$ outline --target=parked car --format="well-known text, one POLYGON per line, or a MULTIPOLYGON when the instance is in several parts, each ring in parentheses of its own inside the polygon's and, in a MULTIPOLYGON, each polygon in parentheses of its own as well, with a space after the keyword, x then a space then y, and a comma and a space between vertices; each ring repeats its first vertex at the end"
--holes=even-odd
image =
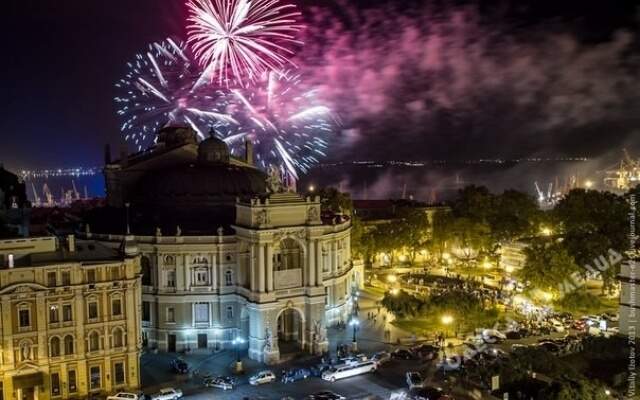
POLYGON ((406 380, 409 390, 417 389, 420 388, 424 387, 424 379, 420 373, 415 371, 411 371, 406 373, 406 380))
POLYGON ((295 382, 301 380, 307 379, 311 374, 310 370, 305 368, 300 368, 296 369, 292 369, 286 372, 281 378, 283 383, 290 383, 295 382))
POLYGON ((392 354, 391 353, 392 358, 397 359, 409 360, 414 358, 414 356, 409 350, 405 349, 397 349, 395 350, 394 350, 392 354))
POLYGON ((272 371, 268 370, 264 370, 249 378, 249 382, 250 384, 255 386, 256 385, 264 384, 273 382, 277 379, 275 375, 272 371))
POLYGON ((418 389, 412 394, 415 399, 428 400, 442 400, 451 399, 444 392, 441 388, 437 387, 428 386, 418 389))
POLYGON ((438 370, 445 371, 455 371, 460 369, 461 365, 460 360, 453 358, 447 357, 447 358, 439 361, 436 366, 438 370))
POLYGON ((557 344, 549 341, 545 341, 538 344, 539 347, 544 349, 554 354, 558 354, 561 352, 562 348, 557 344))
POLYGON ((435 358, 440 350, 440 348, 434 345, 428 344, 422 344, 411 348, 411 352, 416 355, 422 358, 431 359, 435 358))
POLYGON ((307 400, 346 400, 346 397, 331 391, 323 391, 307 396, 307 400))
POLYGON ((615 322, 619 321, 619 315, 616 313, 610 312, 606 312, 601 315, 601 318, 611 322, 615 322))
POLYGON ((212 377, 204 379, 203 384, 207 387, 212 387, 219 388, 225 390, 232 390, 236 384, 236 380, 232 377, 223 377, 217 376, 219 377, 212 377))
POLYGON ((490 343, 498 343, 502 341, 506 340, 506 335, 499 331, 495 329, 484 329, 482 332, 482 337, 485 342, 490 343))
POLYGON ((119 392, 115 394, 107 397, 107 400, 140 400, 140 396, 136 394, 132 393, 124 392, 119 392))
POLYGON ((514 340, 522 339, 524 337, 521 331, 522 330, 513 330, 505 332, 505 335, 507 339, 514 340))
POLYGON ((384 364, 391 360, 391 354, 385 351, 382 351, 375 353, 372 358, 373 361, 376 361, 379 366, 384 364))
POLYGON ((188 365, 184 360, 180 359, 175 359, 170 362, 170 365, 173 371, 180 374, 184 374, 188 373, 189 369, 188 365))
POLYGON ((163 388, 157 393, 151 396, 151 400, 175 400, 179 399, 183 397, 183 392, 179 389, 172 388, 168 387, 169 388, 163 388))

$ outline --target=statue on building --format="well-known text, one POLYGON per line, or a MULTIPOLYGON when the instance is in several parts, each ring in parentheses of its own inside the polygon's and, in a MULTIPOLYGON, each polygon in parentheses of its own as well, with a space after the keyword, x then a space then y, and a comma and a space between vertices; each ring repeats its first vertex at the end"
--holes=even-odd
POLYGON ((284 191, 283 184, 281 174, 279 170, 276 166, 271 165, 268 171, 268 175, 266 180, 267 190, 270 193, 280 193, 284 191))
POLYGON ((176 236, 179 237, 182 235, 182 231, 179 225, 176 228, 176 236))
POLYGON ((269 221, 268 212, 265 210, 259 210, 257 214, 257 221, 258 225, 264 225, 269 223, 269 221))
POLYGON ((318 342, 324 342, 326 339, 326 329, 320 320, 314 320, 314 331, 315 341, 318 342))
POLYGON ((162 236, 161 228, 160 227, 156 227, 155 232, 155 236, 159 237, 162 236))
POLYGON ((308 211, 308 222, 312 222, 317 220, 318 216, 318 211, 316 207, 310 207, 308 211))
POLYGON ((272 333, 270 328, 268 327, 267 326, 265 333, 265 342, 264 351, 269 352, 273 351, 275 348, 275 344, 274 342, 272 333))
POLYGON ((224 234, 224 228, 221 226, 217 228, 217 235, 219 236, 223 236, 224 234))
POLYGON ((85 223, 85 232, 87 235, 91 234, 90 224, 89 226, 88 222, 86 225, 85 223))

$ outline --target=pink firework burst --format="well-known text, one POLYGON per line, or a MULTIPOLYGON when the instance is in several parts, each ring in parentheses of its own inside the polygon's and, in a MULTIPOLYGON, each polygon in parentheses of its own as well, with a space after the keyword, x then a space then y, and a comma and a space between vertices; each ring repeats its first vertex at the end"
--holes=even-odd
POLYGON ((195 56, 204 69, 200 82, 218 80, 219 84, 229 85, 234 80, 244 86, 245 82, 253 80, 265 72, 278 69, 290 62, 288 58, 294 52, 288 47, 302 43, 295 39, 295 34, 303 27, 298 22, 301 14, 293 4, 281 4, 279 0, 189 0, 187 4, 189 11, 188 42, 192 47, 195 56))

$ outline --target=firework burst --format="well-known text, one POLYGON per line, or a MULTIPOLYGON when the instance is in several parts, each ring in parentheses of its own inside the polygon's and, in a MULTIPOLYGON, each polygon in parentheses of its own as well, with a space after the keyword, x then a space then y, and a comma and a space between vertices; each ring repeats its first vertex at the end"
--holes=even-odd
POLYGON ((271 72, 264 74, 262 81, 252 89, 231 89, 224 107, 240 125, 223 121, 218 122, 215 129, 230 147, 232 154, 242 155, 244 138, 250 140, 254 143, 257 165, 265 171, 272 166, 283 168, 288 174, 297 179, 299 172, 307 172, 310 167, 326 156, 329 139, 336 125, 330 110, 326 107, 317 103, 315 90, 302 90, 300 76, 296 74, 271 72))
POLYGON ((196 131, 202 140, 205 136, 204 131, 221 122, 231 125, 235 123, 232 117, 218 109, 218 100, 225 97, 223 92, 206 88, 198 88, 197 82, 201 72, 188 52, 184 43, 170 39, 150 44, 145 51, 137 55, 133 61, 127 64, 129 69, 126 75, 115 84, 119 93, 114 99, 118 109, 117 113, 122 119, 121 130, 126 140, 134 145, 138 151, 145 149, 154 143, 157 131, 165 124, 170 123, 189 125, 196 131))
POLYGON ((280 0, 190 0, 187 4, 190 14, 188 19, 191 23, 188 27, 188 42, 192 47, 195 57, 204 69, 200 82, 217 80, 218 85, 229 86, 233 80, 243 86, 248 81, 253 81, 265 72, 280 69, 288 62, 288 57, 294 53, 288 46, 299 43, 294 36, 302 27, 297 21, 301 15, 293 4, 280 4, 280 0))

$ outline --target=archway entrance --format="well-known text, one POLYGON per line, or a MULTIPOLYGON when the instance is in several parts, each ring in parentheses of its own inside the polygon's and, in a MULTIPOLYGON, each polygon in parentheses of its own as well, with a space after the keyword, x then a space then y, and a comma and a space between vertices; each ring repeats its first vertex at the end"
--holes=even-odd
POLYGON ((299 310, 293 308, 289 308, 282 311, 279 316, 277 322, 278 346, 281 354, 297 352, 304 348, 304 340, 303 336, 304 332, 304 320, 299 310))

